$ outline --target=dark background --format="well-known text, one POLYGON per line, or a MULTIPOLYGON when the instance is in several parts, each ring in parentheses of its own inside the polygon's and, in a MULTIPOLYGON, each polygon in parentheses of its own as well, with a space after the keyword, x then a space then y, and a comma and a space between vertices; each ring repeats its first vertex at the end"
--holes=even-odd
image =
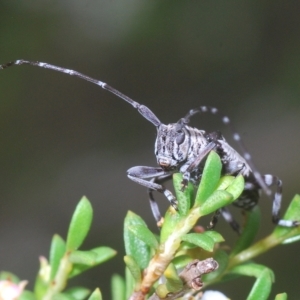
MULTIPOLYGON (((202 105, 216 106, 231 118, 243 138, 260 172, 279 175, 284 183, 284 208, 299 189, 298 181, 299 170, 300 86, 300 1, 187 1, 129 0, 33 1, 0 1, 0 63, 18 59, 39 60, 74 69, 104 81, 141 103, 148 105, 164 123, 175 122, 190 109, 202 105)), ((94 288, 99 285, 108 300, 111 273, 123 274, 123 261, 122 222, 127 211, 131 210, 142 216, 154 231, 155 223, 150 212, 145 189, 127 179, 126 170, 135 165, 156 165, 153 149, 156 131, 153 125, 145 120, 128 104, 96 86, 70 76, 29 66, 22 66, 0 71, 0 167, 0 269, 14 272, 22 279, 30 279, 31 286, 38 268, 38 256, 47 255, 52 235, 58 233, 65 237, 69 220, 76 205, 82 195, 87 195, 94 208, 94 219, 90 235, 82 249, 86 249, 100 245, 108 245, 118 250, 118 257, 88 272, 72 282, 94 288)), ((274 269, 276 276, 273 294, 286 291, 291 299, 299 299, 299 247, 298 243, 279 247, 255 260, 274 269)), ((233 299, 245 299, 254 279, 246 278, 216 287, 233 299)), ((221 130, 230 142, 230 133, 215 116, 199 115, 193 119, 193 125, 206 130, 221 130)), ((261 238, 272 231, 271 202, 263 196, 260 202, 263 215, 261 238)), ((231 245, 237 237, 222 220, 218 228, 231 245)), ((159 197, 161 203, 166 206, 166 199, 159 197)))

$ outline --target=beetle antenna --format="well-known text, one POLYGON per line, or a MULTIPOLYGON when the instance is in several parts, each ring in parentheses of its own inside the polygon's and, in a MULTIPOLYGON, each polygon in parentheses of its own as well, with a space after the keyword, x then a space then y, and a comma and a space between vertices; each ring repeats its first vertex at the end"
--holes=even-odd
POLYGON ((93 78, 77 71, 65 68, 42 62, 34 61, 29 61, 21 59, 17 60, 4 64, 0 65, 0 69, 5 69, 12 66, 16 66, 26 64, 43 68, 48 69, 59 72, 74 76, 79 78, 97 85, 129 103, 135 108, 136 108, 141 115, 150 122, 157 127, 161 124, 160 120, 156 116, 149 108, 144 105, 140 104, 104 82, 93 78))

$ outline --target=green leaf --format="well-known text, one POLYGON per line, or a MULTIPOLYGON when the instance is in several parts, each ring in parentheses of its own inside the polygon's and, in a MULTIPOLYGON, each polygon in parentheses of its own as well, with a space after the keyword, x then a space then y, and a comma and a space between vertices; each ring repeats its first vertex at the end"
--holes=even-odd
POLYGON ((196 245, 196 244, 185 241, 182 241, 180 245, 179 251, 182 251, 180 252, 185 251, 182 253, 186 253, 188 251, 186 250, 196 249, 194 248, 198 248, 200 247, 196 245))
POLYGON ((132 256, 128 255, 124 256, 124 261, 128 269, 128 271, 129 269, 134 280, 135 284, 141 282, 141 270, 138 264, 132 256))
POLYGON ((96 288, 94 292, 92 293, 88 299, 89 300, 102 300, 102 297, 101 292, 99 288, 96 288))
POLYGON ((112 277, 111 282, 111 288, 112 300, 126 300, 126 288, 124 279, 119 275, 118 274, 114 274, 112 277))
POLYGON ((188 263, 192 261, 192 258, 188 255, 178 255, 180 256, 176 256, 172 261, 172 262, 178 270, 179 269, 184 268, 188 263))
POLYGON ((242 251, 248 248, 253 242, 257 234, 259 229, 261 216, 259 207, 257 206, 250 211, 246 211, 244 212, 244 216, 246 221, 242 233, 239 237, 230 255, 232 257, 242 251))
POLYGON ((125 269, 125 278, 126 294, 125 299, 129 299, 134 290, 135 284, 135 282, 130 270, 129 270, 127 266, 125 269))
POLYGON ((181 289, 183 285, 182 281, 179 277, 177 273, 177 271, 175 267, 171 262, 164 273, 166 280, 166 287, 169 292, 175 292, 181 289))
POLYGON ((64 294, 68 295, 72 297, 77 300, 82 300, 86 298, 90 293, 90 290, 86 288, 82 287, 72 287, 65 291, 64 294))
MULTIPOLYGON (((276 226, 276 227, 273 232, 272 235, 278 238, 286 237, 286 240, 282 243, 290 243, 299 240, 300 236, 300 226, 294 227, 290 227, 276 226)), ((283 218, 285 220, 295 220, 300 221, 300 197, 299 195, 295 195, 290 204, 283 218)))
POLYGON ((300 221, 300 195, 296 194, 292 200, 288 208, 285 213, 283 218, 287 220, 296 220, 300 221))
POLYGON ((49 263, 45 257, 40 257, 40 267, 38 273, 38 274, 34 283, 34 293, 37 299, 42 299, 42 298, 46 292, 49 286, 50 272, 51 272, 49 263))
POLYGON ((190 181, 184 191, 181 191, 182 187, 181 183, 182 181, 182 174, 180 173, 176 173, 174 174, 173 175, 173 185, 175 190, 176 198, 178 202, 178 211, 181 216, 186 216, 188 213, 191 207, 192 202, 194 193, 194 187, 192 183, 190 181))
POLYGON ((241 175, 240 175, 236 177, 231 184, 227 187, 226 191, 232 194, 234 200, 236 200, 241 194, 244 190, 245 185, 243 176, 241 175))
POLYGON ((166 284, 160 284, 156 287, 155 292, 156 296, 157 294, 158 299, 164 299, 168 297, 168 294, 170 294, 170 292, 167 287, 166 284))
POLYGON ((0 280, 7 280, 11 281, 15 283, 19 283, 20 279, 17 276, 10 272, 5 271, 1 271, 0 274, 0 280))
POLYGON ((148 227, 143 224, 139 225, 137 225, 129 226, 128 229, 130 231, 139 239, 149 246, 150 247, 154 249, 157 249, 159 245, 159 244, 155 236, 148 228, 148 227))
POLYGON ((52 239, 50 250, 50 257, 49 261, 51 268, 50 280, 54 279, 54 278, 59 267, 60 262, 66 250, 66 246, 64 241, 59 235, 55 234, 52 239))
POLYGON ((93 215, 93 210, 91 205, 89 201, 86 197, 83 197, 78 204, 72 217, 67 236, 67 240, 66 245, 67 251, 72 251, 78 249, 81 245, 86 237, 90 228, 93 215))
POLYGON ((268 270, 266 268, 265 270, 261 272, 261 274, 257 279, 255 282, 254 286, 253 286, 249 295, 247 298, 247 300, 255 300, 259 299, 263 300, 268 299, 271 291, 272 283, 271 277, 268 270))
POLYGON ((229 205, 234 200, 232 194, 226 191, 218 190, 216 190, 200 207, 200 212, 201 216, 204 216, 213 212, 214 212, 220 208, 229 205))
POLYGON ((252 276, 257 278, 254 284, 248 297, 247 296, 247 300, 255 300, 259 299, 263 300, 267 300, 270 294, 271 290, 272 283, 274 282, 274 275, 272 271, 268 268, 262 265, 252 263, 248 263, 246 264, 241 265, 234 267, 231 271, 230 269, 230 273, 243 275, 248 276, 252 276))
POLYGON ((220 282, 224 283, 226 282, 235 280, 241 277, 242 275, 230 273, 226 273, 223 275, 222 276, 218 282, 218 283, 220 282))
POLYGON ((183 236, 182 235, 182 240, 193 244, 209 252, 212 252, 214 247, 214 240, 210 237, 204 234, 200 233, 190 233, 183 236))
POLYGON ((95 253, 92 251, 81 251, 77 250, 72 252, 69 257, 70 262, 74 264, 79 264, 88 266, 92 266, 95 264, 96 258, 96 253, 95 253))
POLYGON ((207 236, 211 238, 214 242, 215 243, 219 243, 225 241, 225 240, 222 235, 217 232, 212 230, 209 230, 202 233, 202 234, 207 236))
POLYGON ((164 219, 163 225, 161 229, 160 236, 160 243, 164 243, 169 236, 174 230, 174 229, 180 220, 182 220, 182 217, 171 205, 166 212, 164 219))
POLYGON ((222 166, 221 161, 218 155, 213 151, 211 151, 206 160, 206 161, 201 179, 201 182, 197 192, 195 202, 195 206, 201 206, 211 195, 214 192, 218 185, 220 178, 222 166))
POLYGON ((275 298, 275 300, 287 300, 288 298, 286 293, 280 293, 282 294, 277 294, 275 298))
POLYGON ((141 225, 147 228, 146 224, 141 217, 137 215, 130 211, 129 211, 125 217, 124 226, 124 234, 125 250, 127 255, 131 255, 137 263, 141 269, 145 269, 147 266, 150 259, 150 248, 145 242, 140 239, 131 231, 133 227, 141 225))
POLYGON ((78 250, 71 253, 70 254, 69 260, 73 263, 73 267, 69 275, 69 279, 89 269, 106 261, 115 256, 117 252, 113 249, 109 247, 103 246, 86 251, 80 251, 78 250))
POLYGON ((26 290, 24 290, 18 299, 19 300, 36 300, 36 298, 33 292, 26 290))
POLYGON ((53 295, 51 299, 52 300, 77 300, 74 298, 70 295, 69 295, 62 293, 58 293, 54 295, 53 295))
POLYGON ((227 187, 234 181, 235 177, 233 176, 226 175, 226 176, 221 177, 216 188, 218 190, 226 190, 227 187))
POLYGON ((295 235, 297 236, 294 236, 290 238, 285 239, 282 243, 283 244, 288 244, 296 242, 300 240, 300 235, 295 235))
POLYGON ((274 274, 272 270, 268 268, 263 265, 252 263, 246 263, 233 267, 230 271, 230 273, 233 273, 248 276, 252 276, 257 278, 260 277, 262 272, 267 270, 268 272, 268 277, 272 283, 275 279, 274 274))

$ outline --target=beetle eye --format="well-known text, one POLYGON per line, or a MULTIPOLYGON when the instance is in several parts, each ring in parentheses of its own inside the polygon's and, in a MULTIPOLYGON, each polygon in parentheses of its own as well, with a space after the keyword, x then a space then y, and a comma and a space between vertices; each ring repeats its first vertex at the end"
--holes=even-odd
POLYGON ((182 132, 178 132, 178 134, 176 138, 176 142, 178 145, 183 143, 184 139, 185 136, 183 132, 181 131, 182 132))

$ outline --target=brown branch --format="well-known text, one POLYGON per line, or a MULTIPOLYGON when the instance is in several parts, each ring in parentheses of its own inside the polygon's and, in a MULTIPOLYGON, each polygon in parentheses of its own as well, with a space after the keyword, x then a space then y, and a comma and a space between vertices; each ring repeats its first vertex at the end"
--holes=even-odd
MULTIPOLYGON (((184 269, 179 275, 180 279, 182 280, 183 286, 178 292, 172 293, 167 294, 165 298, 160 298, 155 292, 148 300, 159 300, 163 299, 172 300, 179 298, 191 291, 194 292, 199 291, 203 287, 203 283, 201 279, 201 275, 209 273, 215 270, 219 267, 218 263, 212 258, 207 259, 202 261, 195 260, 188 264, 184 269)), ((129 298, 132 300, 141 300, 145 298, 138 298, 138 293, 136 293, 136 298, 129 298)))

